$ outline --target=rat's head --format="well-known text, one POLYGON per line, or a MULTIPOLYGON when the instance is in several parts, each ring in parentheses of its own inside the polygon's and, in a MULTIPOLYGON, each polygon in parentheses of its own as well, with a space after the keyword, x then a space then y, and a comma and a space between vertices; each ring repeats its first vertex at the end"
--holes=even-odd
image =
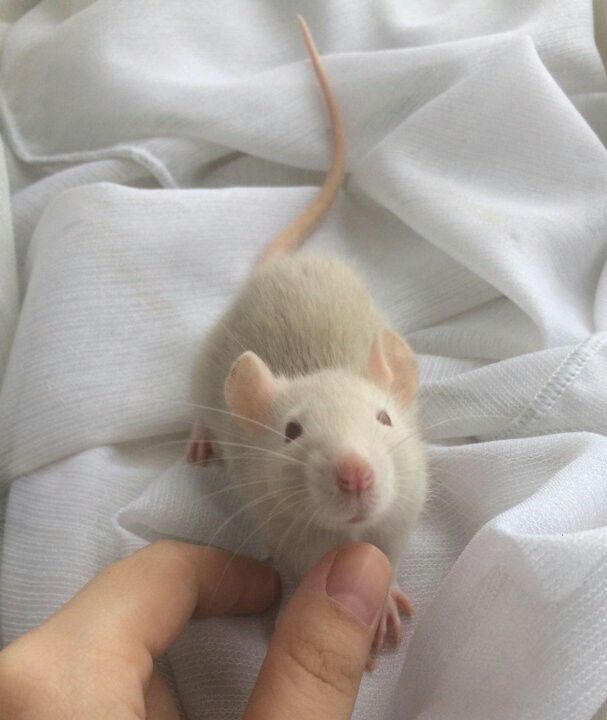
POLYGON ((418 433, 413 401, 418 387, 417 363, 408 345, 395 333, 384 329, 375 337, 366 362, 358 373, 346 370, 326 370, 294 379, 276 378, 262 360, 252 352, 246 352, 237 359, 226 382, 225 391, 228 406, 256 444, 264 448, 259 470, 269 479, 270 489, 295 488, 302 490, 298 498, 297 512, 323 528, 349 530, 375 524, 397 503, 406 514, 409 504, 412 516, 417 514, 425 489, 424 455, 418 433))

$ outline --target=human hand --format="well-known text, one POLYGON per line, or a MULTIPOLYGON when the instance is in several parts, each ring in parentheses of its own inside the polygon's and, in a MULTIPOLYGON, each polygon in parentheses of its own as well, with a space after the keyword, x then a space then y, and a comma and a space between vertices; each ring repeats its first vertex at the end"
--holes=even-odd
MULTIPOLYGON (((262 612, 270 606, 279 593, 279 578, 271 568, 225 551, 162 540, 106 568, 45 623, 21 637, 0 653, 0 716, 5 720, 63 720, 69 717, 122 720, 176 720, 179 716, 167 686, 153 668, 153 659, 161 655, 180 634, 189 618, 262 612)), ((389 562, 377 548, 359 543, 328 553, 307 575, 282 614, 243 718, 247 720, 350 718, 391 575, 389 562)))

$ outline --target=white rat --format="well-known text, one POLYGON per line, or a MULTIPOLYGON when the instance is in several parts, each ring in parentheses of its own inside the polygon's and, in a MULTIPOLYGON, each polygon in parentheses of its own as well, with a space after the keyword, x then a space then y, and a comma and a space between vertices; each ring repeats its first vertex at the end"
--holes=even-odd
MULTIPOLYGON (((188 443, 187 460, 202 463, 223 458, 240 487, 278 567, 298 579, 331 548, 350 541, 366 541, 377 545, 396 564, 424 503, 427 487, 425 454, 418 428, 415 399, 418 388, 418 371, 415 356, 405 341, 387 326, 360 278, 343 262, 307 253, 289 256, 288 252, 298 247, 330 206, 340 186, 345 168, 345 139, 340 114, 306 23, 298 18, 331 118, 334 142, 332 167, 318 196, 304 212, 268 246, 248 282, 204 343, 196 379, 196 394, 202 410, 188 443)), ((388 631, 399 641, 401 624, 399 610, 412 611, 407 596, 393 583, 378 629, 374 648, 381 649, 388 631)))

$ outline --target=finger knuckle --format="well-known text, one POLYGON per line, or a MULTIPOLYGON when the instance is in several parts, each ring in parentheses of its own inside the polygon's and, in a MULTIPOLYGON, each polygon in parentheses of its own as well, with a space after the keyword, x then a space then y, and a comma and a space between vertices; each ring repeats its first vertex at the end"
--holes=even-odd
POLYGON ((22 641, 16 645, 7 647, 0 655, 0 705, 7 717, 18 717, 19 712, 30 707, 33 699, 43 698, 50 703, 57 703, 58 693, 53 673, 48 671, 44 672, 39 654, 35 653, 35 648, 30 649, 28 642, 22 641))
POLYGON ((0 657, 0 706, 6 712, 13 711, 23 703, 25 689, 24 686, 24 676, 20 669, 7 659, 4 653, 0 657))
POLYGON ((152 542, 148 547, 147 550, 150 554, 169 560, 173 558, 182 557, 183 544, 177 541, 164 539, 152 542))
POLYGON ((173 570, 181 570, 184 566, 188 568, 192 565, 192 561, 188 552, 185 551, 186 547, 183 543, 171 540, 160 540, 152 543, 148 546, 147 551, 148 560, 157 568, 161 568, 170 573, 173 570))
POLYGON ((347 643, 336 642, 336 638, 317 632, 310 632, 310 628, 304 628, 302 632, 294 634, 290 639, 287 650, 290 660, 298 672, 302 672, 318 681, 323 685, 340 694, 349 696, 358 685, 360 673, 355 662, 347 651, 347 643))

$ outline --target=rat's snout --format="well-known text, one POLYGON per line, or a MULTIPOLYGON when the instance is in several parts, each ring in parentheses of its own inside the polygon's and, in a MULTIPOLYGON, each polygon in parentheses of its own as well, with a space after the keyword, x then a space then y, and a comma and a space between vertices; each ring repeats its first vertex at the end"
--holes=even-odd
POLYGON ((359 493, 372 487, 375 479, 373 469, 369 463, 361 456, 355 453, 350 453, 341 457, 337 462, 334 469, 336 482, 340 490, 348 494, 355 493, 359 493))

